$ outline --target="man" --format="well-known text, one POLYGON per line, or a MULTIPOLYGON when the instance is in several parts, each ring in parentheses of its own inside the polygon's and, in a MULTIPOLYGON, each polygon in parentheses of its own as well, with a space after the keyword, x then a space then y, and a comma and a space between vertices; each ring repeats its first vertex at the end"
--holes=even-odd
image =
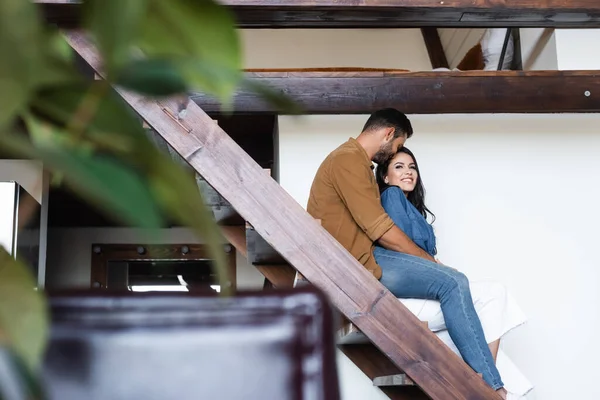
POLYGON ((384 210, 380 202, 380 195, 373 171, 373 162, 380 163, 393 156, 413 133, 409 119, 398 110, 388 108, 374 112, 367 121, 357 139, 351 138, 328 155, 317 171, 310 192, 307 210, 314 218, 320 219, 323 227, 398 298, 421 298, 439 300, 449 333, 464 359, 476 372, 481 373, 488 384, 505 398, 506 394, 473 304, 467 278, 460 272, 437 263, 430 255, 418 246, 394 223, 384 210), (375 241, 379 245, 375 251, 375 241))

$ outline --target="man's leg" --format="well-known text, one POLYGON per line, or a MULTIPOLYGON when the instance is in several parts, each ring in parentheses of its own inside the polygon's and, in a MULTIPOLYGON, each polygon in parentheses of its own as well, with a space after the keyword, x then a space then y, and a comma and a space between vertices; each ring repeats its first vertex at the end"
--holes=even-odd
POLYGON ((483 374, 483 379, 495 390, 504 387, 486 340, 481 324, 474 307, 470 292, 468 280, 465 275, 451 268, 431 262, 418 257, 383 249, 378 247, 375 251, 376 262, 382 267, 383 274, 380 280, 397 298, 419 298, 439 300, 449 334, 465 361, 477 372, 483 374))

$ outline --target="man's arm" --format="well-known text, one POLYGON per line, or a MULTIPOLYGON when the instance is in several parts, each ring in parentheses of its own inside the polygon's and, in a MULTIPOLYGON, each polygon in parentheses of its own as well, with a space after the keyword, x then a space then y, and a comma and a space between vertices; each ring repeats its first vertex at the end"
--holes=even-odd
POLYGON ((425 251, 415 244, 401 229, 395 225, 381 236, 378 241, 381 246, 387 249, 423 258, 433 262, 437 261, 425 251))

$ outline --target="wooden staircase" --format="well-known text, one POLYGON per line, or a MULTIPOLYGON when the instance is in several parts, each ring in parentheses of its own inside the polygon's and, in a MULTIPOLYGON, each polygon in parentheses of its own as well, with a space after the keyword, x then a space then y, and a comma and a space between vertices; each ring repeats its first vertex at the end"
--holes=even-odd
MULTIPOLYGON (((210 118, 192 101, 188 105, 185 121, 176 121, 164 113, 165 108, 174 115, 179 103, 174 99, 155 100, 117 89, 123 98, 195 171, 205 182, 219 194, 217 201, 220 211, 229 206, 252 227, 227 222, 222 231, 243 255, 262 262, 256 266, 277 288, 291 284, 296 269, 311 283, 326 293, 335 307, 370 339, 371 343, 359 344, 340 344, 340 348, 377 384, 391 385, 381 387, 393 399, 408 399, 430 398, 442 400, 462 399, 467 400, 500 398, 480 377, 430 331, 326 231, 210 118), (256 249, 258 235, 280 255, 250 254, 249 248, 256 249), (407 383, 406 376, 417 385, 393 386, 399 381, 407 383), (248 238, 256 242, 248 247, 248 238)), ((66 34, 68 42, 99 75, 103 74, 98 54, 86 36, 82 32, 71 31, 66 34)), ((223 221, 235 221, 237 217, 233 214, 223 221)))

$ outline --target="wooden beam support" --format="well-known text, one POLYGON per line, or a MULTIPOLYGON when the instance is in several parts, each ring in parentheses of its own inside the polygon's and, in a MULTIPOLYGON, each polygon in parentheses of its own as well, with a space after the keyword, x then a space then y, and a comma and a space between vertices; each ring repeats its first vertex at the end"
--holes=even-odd
MULTIPOLYGON (((274 180, 270 177, 207 115, 192 102, 188 107, 185 122, 190 131, 166 116, 161 107, 173 110, 178 106, 175 99, 154 100, 117 88, 119 94, 151 127, 164 137, 171 146, 253 226, 262 237, 314 285, 323 291, 337 308, 374 342, 376 346, 432 398, 442 400, 501 399, 476 373, 431 332, 325 230, 274 180)), ((83 32, 67 32, 66 37, 71 46, 102 76, 101 59, 91 42, 83 32)))
MULTIPOLYGON (((235 13, 239 28, 394 28, 417 27, 536 27, 575 28, 594 28, 600 26, 600 2, 592 0, 393 0, 220 0, 235 13)), ((47 20, 63 27, 74 27, 78 25, 81 12, 79 0, 32 0, 41 5, 47 20)))
POLYGON ((421 28, 421 32, 427 49, 430 61, 432 65, 432 69, 439 68, 450 68, 447 59, 437 28, 429 27, 427 28, 421 28))
MULTIPOLYGON (((451 72, 400 72, 370 71, 322 72, 273 70, 260 72, 248 72, 250 78, 284 92, 302 106, 306 114, 367 114, 381 108, 394 107, 408 114, 480 113, 519 113, 600 112, 600 71, 473 71, 451 72)), ((237 112, 258 113, 278 111, 253 92, 240 89, 235 96, 233 109, 237 112)), ((220 110, 220 104, 214 98, 201 94, 195 94, 191 97, 206 112, 220 110)))

